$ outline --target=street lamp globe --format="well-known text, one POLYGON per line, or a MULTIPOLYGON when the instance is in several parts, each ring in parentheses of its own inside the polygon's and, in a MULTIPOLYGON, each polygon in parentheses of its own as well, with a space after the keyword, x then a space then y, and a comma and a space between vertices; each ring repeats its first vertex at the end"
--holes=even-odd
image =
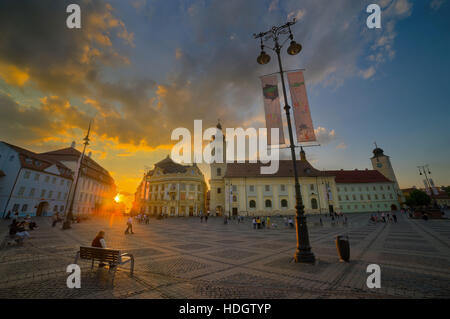
POLYGON ((295 41, 291 41, 290 45, 287 50, 287 53, 290 55, 296 55, 300 53, 302 49, 302 46, 296 42, 295 41))
POLYGON ((268 54, 267 55, 265 51, 261 51, 261 54, 258 56, 257 61, 259 64, 264 65, 269 63, 271 59, 269 55, 268 54))

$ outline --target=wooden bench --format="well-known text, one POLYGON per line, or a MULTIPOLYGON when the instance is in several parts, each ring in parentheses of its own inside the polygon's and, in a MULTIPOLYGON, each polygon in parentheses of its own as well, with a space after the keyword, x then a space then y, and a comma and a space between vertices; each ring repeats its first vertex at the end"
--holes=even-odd
POLYGON ((122 253, 118 250, 108 249, 93 247, 89 247, 81 246, 79 251, 77 252, 74 263, 77 265, 78 259, 88 260, 92 260, 91 270, 94 266, 94 261, 96 260, 102 263, 109 263, 109 271, 114 270, 114 275, 117 269, 117 266, 127 264, 125 263, 131 262, 130 275, 133 276, 134 268, 134 255, 127 253, 120 254, 122 253))
POLYGON ((16 235, 11 235, 8 233, 7 233, 0 244, 0 249, 2 249, 7 246, 10 245, 22 245, 24 241, 24 238, 16 235))

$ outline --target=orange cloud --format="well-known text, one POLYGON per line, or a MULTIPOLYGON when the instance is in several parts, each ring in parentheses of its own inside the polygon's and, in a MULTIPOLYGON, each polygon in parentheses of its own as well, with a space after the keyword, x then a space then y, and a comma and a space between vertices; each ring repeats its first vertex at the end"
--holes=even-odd
POLYGON ((24 70, 22 70, 17 67, 13 65, 0 64, 0 77, 4 79, 7 84, 13 85, 22 87, 29 79, 29 74, 24 70))

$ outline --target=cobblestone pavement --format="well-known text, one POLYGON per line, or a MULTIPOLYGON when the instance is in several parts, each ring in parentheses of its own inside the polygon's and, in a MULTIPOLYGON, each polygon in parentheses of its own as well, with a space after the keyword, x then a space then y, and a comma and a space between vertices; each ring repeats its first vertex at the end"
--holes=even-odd
MULTIPOLYGON (((332 224, 330 218, 323 217, 323 227, 316 216, 308 218, 311 244, 317 259, 316 265, 295 264, 291 261, 296 246, 295 231, 284 227, 282 220, 273 219, 279 226, 275 229, 253 230, 250 219, 238 224, 236 220, 225 226, 221 218, 209 218, 207 225, 196 218, 151 219, 149 225, 134 224, 134 235, 124 235, 125 219, 121 217, 110 220, 96 219, 73 225, 73 229, 62 231, 60 225, 52 229, 47 218, 35 218, 41 228, 31 232, 32 238, 21 246, 8 246, 0 251, 0 298, 437 298, 448 298, 450 294, 450 220, 411 220, 399 214, 399 223, 369 225, 368 214, 348 215, 347 225, 340 222, 332 224), (66 285, 66 265, 73 263, 75 254, 80 245, 88 245, 99 230, 105 230, 107 246, 132 253, 136 260, 134 277, 130 277, 128 265, 118 269, 112 285, 112 276, 107 269, 91 268, 89 262, 79 261, 82 271, 81 289, 69 289, 66 285), (335 235, 349 235, 351 248, 351 262, 340 264, 334 241, 335 235), (381 289, 369 289, 366 285, 367 276, 366 269, 369 264, 378 264, 381 268, 381 289)), ((2 239, 7 230, 7 222, 0 221, 0 233, 2 239)))

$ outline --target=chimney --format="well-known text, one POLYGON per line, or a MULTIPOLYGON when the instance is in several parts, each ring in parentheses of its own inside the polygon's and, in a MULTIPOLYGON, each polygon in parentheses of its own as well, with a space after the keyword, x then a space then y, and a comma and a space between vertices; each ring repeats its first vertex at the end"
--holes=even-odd
POLYGON ((76 144, 76 143, 74 140, 71 144, 71 148, 75 148, 76 144))

